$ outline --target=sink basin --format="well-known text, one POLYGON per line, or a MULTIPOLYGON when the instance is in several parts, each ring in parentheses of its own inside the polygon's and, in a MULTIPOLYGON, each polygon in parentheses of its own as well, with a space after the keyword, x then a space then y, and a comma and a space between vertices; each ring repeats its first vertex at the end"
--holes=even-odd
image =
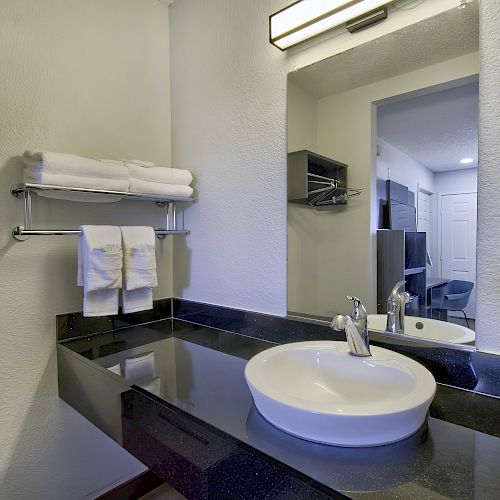
MULTIPOLYGON (((412 316, 405 316, 405 335, 426 339, 454 343, 470 343, 475 341, 475 332, 468 328, 452 323, 425 318, 412 316)), ((386 315, 378 314, 376 315, 368 315, 368 326, 369 330, 382 331, 386 331, 386 315)))
POLYGON ((257 408, 264 418, 275 426, 286 432, 310 441, 341 446, 375 446, 392 443, 405 438, 417 431, 424 422, 436 389, 436 383, 431 373, 416 361, 392 351, 374 346, 370 347, 373 356, 364 358, 351 355, 346 342, 326 341, 313 341, 288 344, 271 348, 256 355, 246 365, 245 376, 257 408))

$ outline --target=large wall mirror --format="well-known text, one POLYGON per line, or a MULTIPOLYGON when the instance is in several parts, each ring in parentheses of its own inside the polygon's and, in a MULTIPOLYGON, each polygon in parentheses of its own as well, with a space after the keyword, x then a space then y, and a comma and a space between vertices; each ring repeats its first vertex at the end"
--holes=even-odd
POLYGON ((362 299, 368 312, 369 330, 390 331, 394 334, 464 346, 474 346, 475 329, 479 55, 478 1, 473 1, 460 9, 456 8, 289 74, 288 82, 288 315, 329 320, 336 313, 350 311, 345 294, 356 295, 362 299), (397 297, 405 312, 404 329, 388 323, 388 313, 397 297))

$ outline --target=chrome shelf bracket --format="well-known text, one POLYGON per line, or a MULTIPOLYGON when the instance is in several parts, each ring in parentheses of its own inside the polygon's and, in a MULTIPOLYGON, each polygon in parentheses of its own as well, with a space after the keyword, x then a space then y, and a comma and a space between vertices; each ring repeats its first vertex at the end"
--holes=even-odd
MULTIPOLYGON (((14 227, 12 231, 13 237, 18 241, 25 241, 29 236, 44 235, 42 236, 57 235, 79 235, 81 230, 33 229, 33 199, 32 192, 41 189, 46 189, 46 187, 30 187, 30 185, 18 184, 14 184, 10 190, 12 195, 17 198, 24 200, 24 224, 14 227)), ((178 229, 177 223, 176 200, 163 200, 159 201, 150 196, 144 196, 136 195, 130 198, 146 201, 154 201, 159 208, 165 209, 165 228, 156 229, 155 233, 158 239, 162 240, 169 235, 186 235, 190 233, 183 228, 178 229)), ((192 199, 179 199, 178 202, 190 202, 195 201, 192 199)), ((78 192, 97 192, 94 190, 83 190, 79 189, 78 192)), ((60 188, 64 191, 72 191, 72 188, 60 188)), ((114 194, 116 193, 107 192, 99 191, 103 194, 114 194)))

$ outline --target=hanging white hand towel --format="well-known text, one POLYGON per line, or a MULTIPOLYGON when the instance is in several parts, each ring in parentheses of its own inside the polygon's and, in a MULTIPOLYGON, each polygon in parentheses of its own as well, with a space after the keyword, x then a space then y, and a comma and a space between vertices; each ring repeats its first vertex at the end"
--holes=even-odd
POLYGON ((124 263, 125 285, 122 292, 122 304, 124 313, 128 313, 152 309, 153 307, 153 297, 152 288, 158 286, 155 252, 156 247, 155 240, 155 234, 153 228, 140 226, 122 226, 121 228, 124 253, 124 263))
POLYGON ((121 233, 119 228, 114 226, 93 226, 85 225, 80 227, 81 232, 78 242, 78 270, 77 285, 84 287, 83 315, 87 317, 118 314, 118 290, 122 285, 122 266, 123 258, 121 244, 121 233))

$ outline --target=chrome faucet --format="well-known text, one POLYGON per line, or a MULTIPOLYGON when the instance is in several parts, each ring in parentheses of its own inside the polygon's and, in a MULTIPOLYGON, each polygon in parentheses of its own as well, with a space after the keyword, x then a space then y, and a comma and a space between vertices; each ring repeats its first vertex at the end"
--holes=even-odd
POLYGON ((367 324, 367 312, 360 299, 356 297, 346 296, 347 300, 354 301, 354 306, 351 315, 336 315, 333 319, 331 325, 332 329, 341 331, 345 331, 349 349, 352 355, 363 357, 371 356, 369 345, 369 338, 367 324))
POLYGON ((405 305, 410 301, 410 295, 406 292, 399 292, 400 288, 405 285, 405 281, 400 281, 395 284, 387 301, 387 320, 386 331, 393 333, 404 334, 405 305))

